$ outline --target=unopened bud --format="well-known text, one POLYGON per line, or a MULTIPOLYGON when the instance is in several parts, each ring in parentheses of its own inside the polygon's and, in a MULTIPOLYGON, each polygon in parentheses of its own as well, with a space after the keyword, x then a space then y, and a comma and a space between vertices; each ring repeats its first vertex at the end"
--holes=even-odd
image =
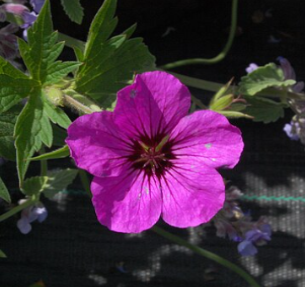
POLYGON ((53 87, 49 87, 45 90, 46 94, 46 95, 50 102, 54 104, 56 106, 62 106, 62 107, 64 106, 63 102, 64 104, 63 94, 61 90, 57 88, 53 87))

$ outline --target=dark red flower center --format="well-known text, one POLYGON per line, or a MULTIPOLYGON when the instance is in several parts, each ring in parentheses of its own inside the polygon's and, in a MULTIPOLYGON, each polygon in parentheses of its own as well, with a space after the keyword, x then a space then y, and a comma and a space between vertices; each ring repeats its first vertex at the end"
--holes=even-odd
POLYGON ((148 176, 154 174, 158 176, 158 177, 164 174, 165 171, 172 166, 171 159, 175 158, 172 152, 172 144, 169 140, 169 135, 159 135, 152 139, 148 137, 143 137, 138 141, 134 141, 134 152, 130 158, 133 163, 133 167, 136 169, 143 169, 148 176))

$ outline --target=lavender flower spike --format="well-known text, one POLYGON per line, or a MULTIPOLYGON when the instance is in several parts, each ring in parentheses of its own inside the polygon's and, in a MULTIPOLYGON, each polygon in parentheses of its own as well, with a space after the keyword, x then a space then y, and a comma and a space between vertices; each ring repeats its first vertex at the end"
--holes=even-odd
POLYGON ((239 242, 238 249, 239 253, 244 256, 252 256, 256 254, 257 253, 257 249, 254 244, 254 243, 258 245, 263 245, 266 241, 270 241, 271 239, 271 229, 270 225, 265 223, 260 228, 256 228, 247 232, 244 240, 240 243, 239 242))
POLYGON ((34 10, 37 14, 39 13, 44 4, 45 0, 30 0, 30 3, 34 10))

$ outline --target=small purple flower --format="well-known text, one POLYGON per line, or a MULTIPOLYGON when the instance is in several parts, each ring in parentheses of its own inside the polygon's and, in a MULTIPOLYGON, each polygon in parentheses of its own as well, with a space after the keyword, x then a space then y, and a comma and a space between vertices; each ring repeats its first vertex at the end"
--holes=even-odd
POLYGON ((17 25, 13 24, 8 24, 8 25, 1 29, 0 30, 0 56, 8 60, 12 60, 16 58, 19 54, 18 50, 17 39, 15 35, 13 33, 17 32, 19 28, 18 27, 17 25))
POLYGON ((30 3, 34 10, 37 14, 39 13, 44 4, 45 0, 30 0, 30 3))
POLYGON ((252 63, 246 68, 246 71, 248 74, 252 72, 258 68, 260 66, 256 65, 258 64, 252 63))
POLYGON ((249 231, 245 234, 245 239, 241 242, 239 243, 238 248, 239 253, 243 256, 252 256, 256 254, 258 250, 254 244, 258 245, 262 245, 271 240, 271 228, 269 224, 265 223, 266 224, 262 224, 259 228, 255 228, 249 231))
POLYGON ((191 96, 186 86, 173 76, 164 72, 157 71, 144 73, 136 76, 134 83, 118 92, 117 104, 113 112, 105 111, 82 116, 72 123, 68 129, 68 137, 66 141, 77 166, 90 172, 94 177, 91 187, 93 195, 93 203, 99 222, 114 231, 129 233, 137 233, 150 228, 162 217, 164 221, 173 226, 182 228, 199 225, 208 221, 222 208, 225 197, 223 180, 216 168, 224 167, 233 168, 238 162, 243 146, 240 130, 230 124, 224 116, 209 110, 201 110, 188 115, 191 103, 191 96))
POLYGON ((287 135, 291 140, 298 140, 300 139, 298 135, 300 128, 298 123, 296 121, 296 123, 292 121, 290 124, 285 124, 285 125, 283 129, 287 135))
POLYGON ((33 12, 25 11, 23 14, 23 18, 24 24, 20 27, 24 29, 23 33, 23 37, 27 42, 27 31, 33 24, 36 20, 41 9, 44 4, 45 0, 30 0, 30 3, 35 11, 31 11, 33 12))
POLYGON ((42 222, 47 218, 48 213, 46 208, 40 203, 38 204, 25 209, 21 212, 21 218, 17 221, 17 226, 21 233, 26 234, 30 232, 32 228, 31 223, 37 220, 37 221, 41 223, 42 222))
POLYGON ((26 0, 2 0, 3 2, 8 3, 20 4, 24 4, 28 1, 26 0))
POLYGON ((214 224, 216 228, 216 235, 219 237, 226 238, 224 237, 228 236, 230 240, 236 241, 240 241, 237 239, 239 238, 237 230, 233 227, 232 223, 227 220, 224 218, 220 218, 216 220, 214 220, 214 224))
MULTIPOLYGON (((282 57, 278 57, 277 60, 279 61, 281 69, 283 70, 285 80, 289 79, 296 80, 296 75, 294 70, 290 63, 286 58, 282 57)), ((297 82, 293 87, 292 85, 292 90, 297 93, 301 92, 304 88, 304 82, 297 82)))
POLYGON ((1 20, 6 19, 5 15, 4 17, 3 14, 4 13, 10 13, 15 15, 18 16, 22 17, 24 12, 30 10, 25 6, 20 4, 16 4, 12 3, 13 4, 8 3, 10 4, 4 4, 0 6, 1 14, 1 20))
POLYGON ((38 16, 39 15, 32 11, 33 12, 31 12, 27 11, 23 14, 23 18, 24 22, 22 26, 20 27, 24 29, 23 32, 23 37, 27 42, 27 31, 33 24, 36 20, 38 16))

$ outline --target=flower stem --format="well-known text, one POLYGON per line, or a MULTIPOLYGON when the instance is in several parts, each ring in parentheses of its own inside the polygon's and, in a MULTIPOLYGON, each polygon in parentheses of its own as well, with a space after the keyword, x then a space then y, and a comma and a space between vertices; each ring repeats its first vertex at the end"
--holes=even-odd
POLYGON ((32 197, 23 203, 17 206, 5 213, 0 216, 0 222, 1 222, 9 218, 17 213, 30 206, 34 204, 37 200, 36 196, 33 195, 32 197))
MULTIPOLYGON (((47 176, 48 165, 47 164, 47 160, 41 160, 40 163, 40 170, 41 176, 47 176)), ((40 154, 44 154, 45 153, 45 149, 43 148, 41 148, 40 153, 40 154)))
POLYGON ((242 277, 253 287, 260 287, 260 285, 245 271, 236 265, 229 261, 211 252, 194 245, 183 239, 166 231, 159 227, 155 226, 150 230, 152 230, 158 234, 172 241, 193 251, 198 254, 214 261, 221 265, 222 265, 238 274, 238 275, 242 277))
POLYGON ((208 91, 214 92, 218 92, 223 86, 223 84, 221 83, 213 82, 200 79, 183 75, 177 73, 173 73, 171 72, 169 73, 181 80, 181 82, 188 86, 208 91))
POLYGON ((66 94, 64 96, 64 104, 79 111, 85 114, 90 114, 94 112, 101 111, 103 110, 99 107, 97 105, 87 98, 79 94, 70 95, 66 94))
POLYGON ((231 25, 228 39, 226 44, 222 51, 216 56, 212 58, 208 59, 200 58, 195 58, 182 60, 166 64, 160 67, 160 68, 165 69, 171 69, 186 65, 201 64, 214 64, 219 62, 224 59, 231 47, 233 42, 236 31, 237 23, 237 16, 238 0, 232 0, 231 21, 231 25))

